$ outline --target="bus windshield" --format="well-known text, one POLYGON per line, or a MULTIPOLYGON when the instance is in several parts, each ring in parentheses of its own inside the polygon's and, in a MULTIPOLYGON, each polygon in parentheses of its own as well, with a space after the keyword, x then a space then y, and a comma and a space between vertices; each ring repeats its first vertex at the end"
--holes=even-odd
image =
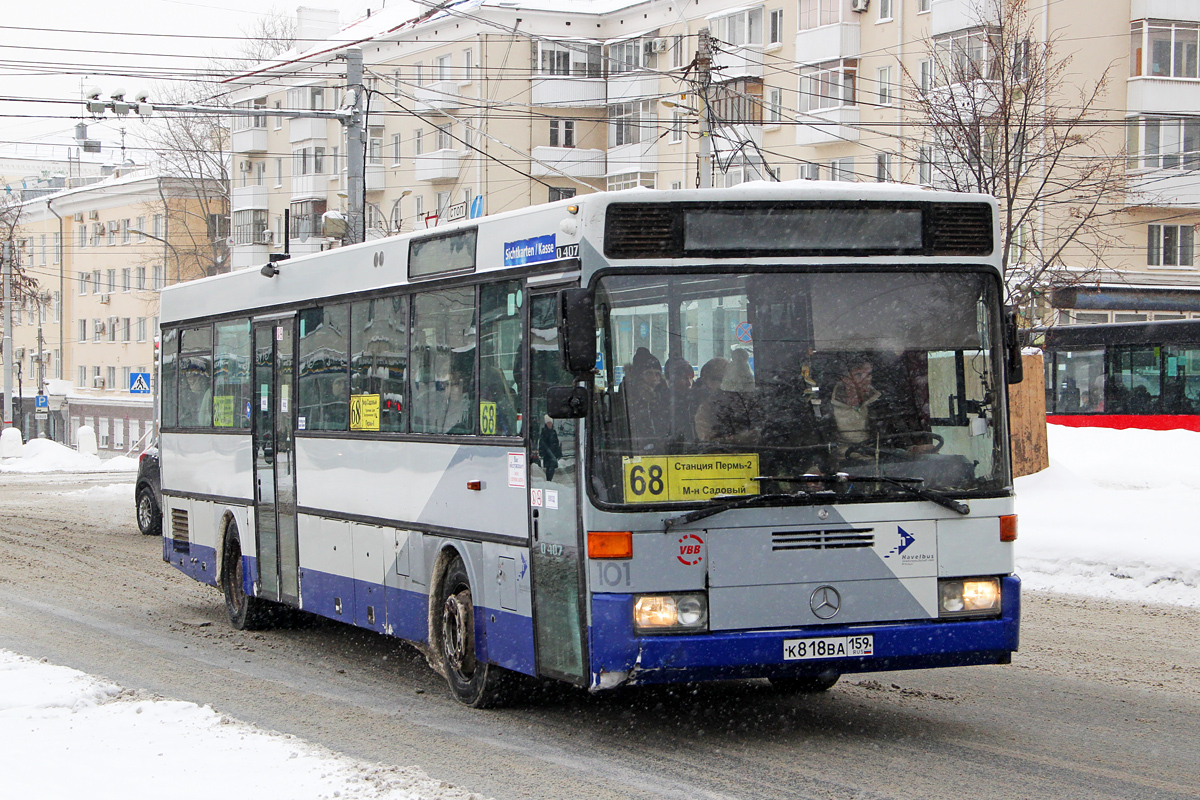
POLYGON ((595 297, 600 335, 596 394, 591 413, 591 490, 600 503, 622 505, 702 502, 763 493, 788 493, 817 499, 834 491, 848 499, 910 498, 889 478, 931 491, 958 493, 1000 492, 1010 484, 1002 401, 998 283, 993 275, 974 271, 878 271, 857 269, 747 274, 611 275, 600 278, 595 297), (834 479, 838 472, 863 480, 834 479), (812 476, 830 476, 828 484, 812 476))

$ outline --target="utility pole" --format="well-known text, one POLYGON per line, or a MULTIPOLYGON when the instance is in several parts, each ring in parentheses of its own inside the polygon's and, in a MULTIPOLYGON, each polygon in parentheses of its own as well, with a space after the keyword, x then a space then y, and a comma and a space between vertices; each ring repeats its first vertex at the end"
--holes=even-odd
POLYGON ((699 129, 700 133, 697 188, 712 188, 712 176, 711 135, 708 105, 708 93, 711 83, 712 52, 709 28, 701 28, 698 34, 698 50, 696 58, 699 105, 699 129))
MULTIPOLYGON (((45 395, 45 378, 44 345, 42 323, 43 309, 45 308, 46 294, 38 298, 38 304, 37 355, 38 373, 37 378, 38 384, 37 395, 45 395)), ((37 434, 37 438, 46 438, 46 429, 49 421, 40 418, 41 409, 36 409, 35 413, 37 434)))
POLYGON ((349 243, 359 243, 365 241, 365 158, 363 116, 365 89, 363 85, 363 54, 360 48, 349 48, 346 52, 346 73, 347 91, 353 95, 353 105, 349 110, 352 114, 345 120, 347 169, 347 211, 349 218, 349 243))
POLYGON ((3 374, 4 400, 2 412, 2 428, 12 427, 12 409, 13 405, 12 382, 12 362, 13 340, 12 335, 11 304, 13 246, 11 241, 3 241, 1 253, 3 264, 2 291, 3 330, 4 334, 3 359, 3 374))

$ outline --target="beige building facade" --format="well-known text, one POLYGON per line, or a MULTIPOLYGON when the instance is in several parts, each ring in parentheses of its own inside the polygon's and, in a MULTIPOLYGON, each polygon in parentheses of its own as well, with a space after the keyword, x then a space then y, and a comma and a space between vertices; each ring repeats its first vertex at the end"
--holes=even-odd
POLYGON ((154 420, 152 394, 130 391, 134 374, 154 374, 159 292, 165 285, 207 274, 193 247, 197 238, 209 238, 209 222, 203 215, 185 213, 194 203, 185 184, 144 172, 116 174, 89 186, 46 194, 21 204, 14 242, 20 267, 32 282, 13 310, 14 396, 21 397, 21 414, 14 420, 27 438, 43 432, 58 441, 71 442, 80 424, 93 425, 102 451, 122 452, 147 439, 154 420), (40 391, 50 396, 51 413, 42 430, 38 429, 33 398, 40 391))
MULTIPOLYGON (((713 185, 728 186, 752 179, 890 181, 938 184, 929 133, 916 111, 915 95, 938 84, 932 53, 955 52, 968 59, 991 59, 984 20, 997 18, 1002 0, 772 0, 747 4, 738 0, 577 0, 571 3, 464 0, 413 21, 386 8, 339 30, 328 13, 301 10, 299 39, 325 42, 286 55, 228 83, 235 103, 252 108, 335 109, 345 101, 345 48, 363 50, 369 105, 365 128, 365 227, 369 239, 481 213, 494 213, 594 191, 642 186, 668 190, 698 185, 700 144, 697 50, 702 28, 713 36, 712 83, 704 96, 712 121, 713 185)), ((1027 310, 1032 319, 1057 322, 1127 321, 1200 315, 1200 286, 1193 228, 1200 218, 1200 71, 1196 68, 1200 5, 1190 0, 1124 0, 1102 3, 1032 0, 1025 5, 1034 43, 1053 41, 1055 59, 1068 59, 1060 97, 1070 97, 1108 77, 1088 124, 1099 131, 1094 157, 1124 159, 1122 190, 1099 205, 1108 242, 1068 247, 1058 289, 1041 292, 1027 310)), ((323 234, 322 215, 347 209, 345 131, 338 122, 261 116, 236 118, 232 135, 233 268, 258 267, 287 243, 295 254, 339 245, 323 234)), ((1019 237, 1052 237, 1077 211, 1060 204, 1035 213, 1019 237)), ((1033 257, 1017 247, 1016 260, 1033 257)))

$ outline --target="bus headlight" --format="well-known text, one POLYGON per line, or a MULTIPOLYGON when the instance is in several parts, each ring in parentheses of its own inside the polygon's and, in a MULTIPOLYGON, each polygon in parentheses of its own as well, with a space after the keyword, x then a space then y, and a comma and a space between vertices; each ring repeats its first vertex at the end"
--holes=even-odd
POLYGON ((639 632, 677 632, 703 630, 707 628, 707 600, 703 593, 669 595, 644 595, 636 598, 633 613, 635 630, 639 632))
POLYGON ((1000 611, 1001 601, 1000 580, 994 576, 986 578, 963 578, 939 580, 939 616, 992 616, 1000 611))

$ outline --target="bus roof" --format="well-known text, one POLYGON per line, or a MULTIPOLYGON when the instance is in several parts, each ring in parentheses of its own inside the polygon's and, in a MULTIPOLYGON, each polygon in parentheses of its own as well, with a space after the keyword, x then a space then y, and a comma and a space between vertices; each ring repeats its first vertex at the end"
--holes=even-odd
MULTIPOLYGON (((522 268, 554 274, 578 269, 570 247, 588 241, 596 254, 601 250, 606 208, 612 203, 738 203, 779 201, 913 203, 988 203, 995 210, 995 200, 988 196, 937 191, 906 184, 878 184, 805 180, 784 182, 749 182, 732 188, 679 190, 634 189, 597 193, 374 240, 321 252, 299 255, 276 264, 279 273, 270 278, 253 268, 171 286, 162 291, 160 321, 165 323, 301 304, 312 299, 354 294, 425 282, 409 279, 409 242, 463 235, 475 248, 473 273, 522 268)), ((845 255, 826 260, 845 262, 845 255)))

